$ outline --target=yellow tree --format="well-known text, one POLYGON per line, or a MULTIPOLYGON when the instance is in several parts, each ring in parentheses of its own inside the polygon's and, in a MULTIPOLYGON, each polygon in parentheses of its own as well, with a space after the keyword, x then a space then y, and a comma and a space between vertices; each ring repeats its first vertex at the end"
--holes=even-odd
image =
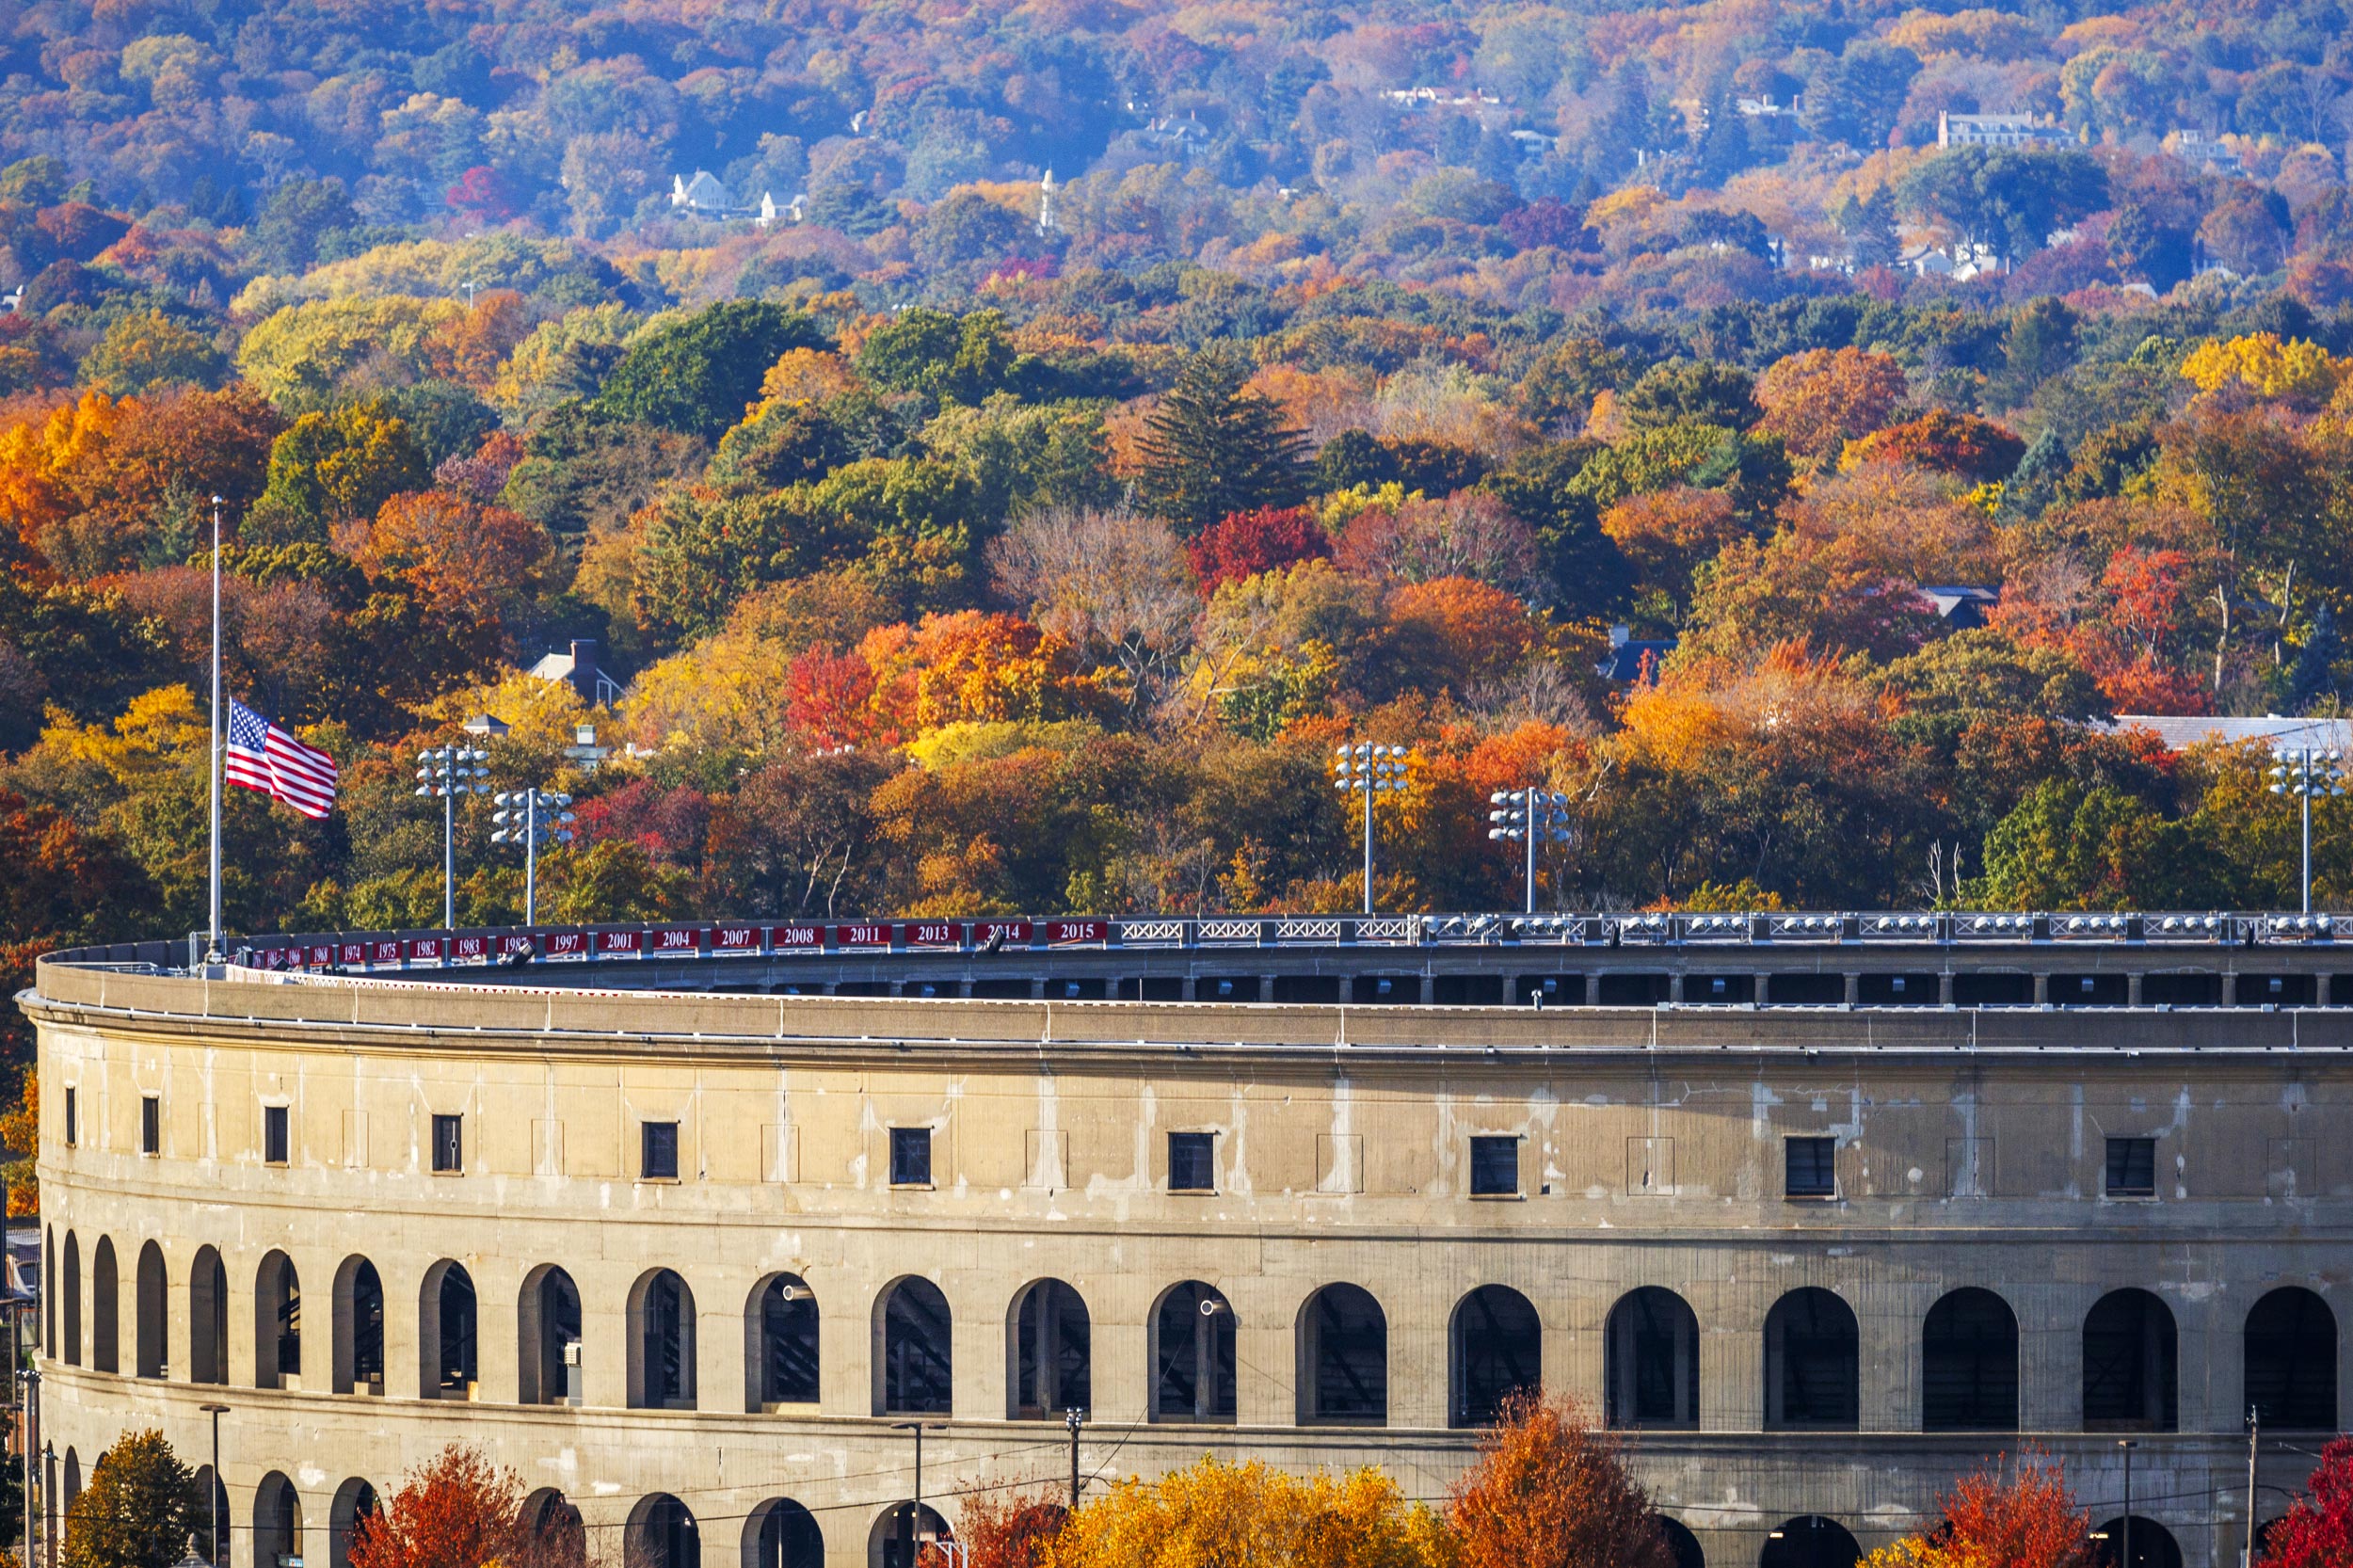
POLYGON ((1425 1508, 1407 1501, 1394 1480, 1375 1467, 1298 1479, 1257 1462, 1236 1466, 1209 1457, 1149 1483, 1133 1478, 1080 1508, 1041 1555, 1045 1568, 1445 1568, 1451 1559, 1443 1525, 1425 1508))

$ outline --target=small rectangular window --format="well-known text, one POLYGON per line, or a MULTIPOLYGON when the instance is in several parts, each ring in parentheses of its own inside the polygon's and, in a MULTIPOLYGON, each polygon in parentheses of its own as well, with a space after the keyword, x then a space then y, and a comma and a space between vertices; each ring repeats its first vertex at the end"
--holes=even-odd
POLYGON ((1172 1132, 1168 1139, 1168 1185, 1171 1192, 1209 1192, 1215 1191, 1214 1150, 1214 1132, 1172 1132))
POLYGON ((1785 1140, 1785 1196, 1793 1198, 1834 1197, 1836 1193, 1835 1158, 1836 1139, 1830 1137, 1793 1137, 1785 1140))
POLYGON ((933 1183, 932 1131, 929 1128, 891 1128, 889 1131, 890 1183, 894 1186, 928 1187, 933 1183))
POLYGON ((1471 1193, 1475 1196, 1517 1196, 1520 1191, 1518 1167, 1519 1139, 1515 1136, 1474 1136, 1470 1141, 1471 1169, 1470 1175, 1471 1193))
POLYGON ((679 1173, 678 1156, 679 1128, 676 1122, 649 1122, 641 1123, 641 1178, 648 1180, 675 1180, 679 1173))
POLYGON ((63 1122, 64 1126, 64 1142, 68 1147, 78 1145, 78 1090, 73 1087, 67 1087, 64 1092, 63 1122))
POLYGON ((2112 1197, 2153 1197, 2155 1193, 2154 1138, 2108 1138, 2106 1144, 2105 1193, 2112 1197))
POLYGON ((438 1174, 456 1174, 463 1171, 463 1147, 462 1116, 457 1114, 436 1114, 432 1117, 431 1139, 431 1169, 438 1174))
POLYGON ((151 1095, 141 1097, 140 1152, 148 1157, 160 1155, 160 1096, 151 1095))
POLYGON ((283 1106, 264 1106, 264 1163, 271 1165, 286 1165, 289 1158, 289 1109, 283 1106))

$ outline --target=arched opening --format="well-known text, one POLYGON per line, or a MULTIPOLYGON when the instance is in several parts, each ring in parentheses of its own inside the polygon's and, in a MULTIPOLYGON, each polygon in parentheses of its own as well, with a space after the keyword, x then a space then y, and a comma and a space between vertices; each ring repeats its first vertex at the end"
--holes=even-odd
POLYGON ((57 1522, 65 1528, 70 1541, 72 1515, 74 1505, 83 1490, 83 1472, 77 1450, 70 1447, 66 1452, 63 1464, 62 1507, 57 1522))
POLYGON ((642 1499, 632 1512, 624 1532, 624 1568, 699 1568, 700 1551, 698 1530, 694 1515, 678 1498, 667 1494, 656 1494, 642 1499))
POLYGON ((1015 1299, 1012 1330, 1008 1336, 1010 1419, 1061 1419, 1065 1409, 1090 1410, 1090 1319, 1085 1304, 1076 1289, 1058 1280, 1048 1279, 1032 1284, 1015 1299))
POLYGON ((209 1464, 196 1467, 193 1475, 191 1523, 194 1549, 200 1560, 226 1568, 233 1555, 234 1535, 227 1490, 215 1476, 209 1464), (219 1526, 217 1545, 215 1534, 216 1518, 219 1526))
POLYGON ((581 1404, 581 1398, 583 1320, 580 1292, 568 1272, 556 1265, 541 1265, 527 1274, 519 1298, 519 1401, 528 1404, 581 1404))
POLYGON ((817 1403, 820 1400, 820 1313, 815 1295, 805 1280, 794 1274, 778 1274, 755 1290, 746 1323, 752 1338, 747 1348, 747 1407, 758 1410, 817 1403))
POLYGON ((1371 1294, 1353 1285, 1334 1284, 1319 1290, 1303 1305, 1296 1329, 1300 1395, 1297 1418, 1302 1424, 1378 1425, 1386 1421, 1386 1318, 1371 1294))
POLYGON ((339 1267, 334 1284, 332 1333, 333 1391, 342 1394, 357 1393, 380 1396, 385 1393, 384 1295, 379 1273, 370 1260, 357 1256, 345 1259, 339 1267))
POLYGON ((119 1339, 120 1319, 119 1282, 115 1251, 110 1238, 102 1236, 94 1247, 91 1272, 92 1367, 95 1371, 112 1373, 120 1370, 119 1339))
POLYGON ((254 1507, 255 1562, 258 1568, 289 1568, 289 1560, 303 1556, 303 1523, 299 1498, 289 1478, 275 1470, 265 1476, 256 1490, 254 1507))
POLYGON ((527 1496, 520 1514, 526 1536, 523 1562, 530 1568, 586 1568, 586 1541, 584 1522, 578 1510, 559 1490, 545 1488, 527 1496))
POLYGON ((1459 1428, 1493 1424, 1506 1400, 1518 1392, 1535 1393, 1541 1384, 1542 1325, 1532 1305, 1521 1293, 1507 1287, 1487 1284, 1469 1292, 1458 1304, 1452 1315, 1449 1336, 1449 1423, 1459 1428))
POLYGON ((1678 1294, 1659 1287, 1643 1287, 1627 1293, 1615 1304, 1607 1321, 1605 1336, 1605 1421, 1609 1428, 1696 1429, 1698 1416, 1699 1337, 1695 1313, 1678 1294))
POLYGON ((225 1385, 228 1382, 229 1305, 226 1270, 217 1249, 208 1244, 198 1250, 190 1270, 190 1381, 201 1384, 225 1385))
POLYGON ((1863 1556, 1852 1535, 1835 1521, 1817 1514, 1790 1519, 1769 1532, 1759 1558, 1759 1568, 1853 1568, 1863 1556))
POLYGON ((1674 1568, 1705 1568, 1705 1554, 1695 1535, 1678 1520, 1663 1514, 1654 1515, 1672 1554, 1674 1568))
POLYGON ((671 1270, 654 1270, 640 1278, 630 1293, 628 1317, 629 1403, 633 1408, 696 1409, 696 1315, 693 1298, 683 1279, 671 1270))
POLYGON ((943 1517, 928 1505, 901 1502, 882 1511, 869 1533, 869 1568, 918 1568, 919 1548, 925 1543, 954 1540, 943 1517))
POLYGON ((424 1276, 420 1304, 419 1348, 423 1358, 420 1390, 424 1398, 469 1401, 478 1396, 477 1303, 472 1276, 460 1263, 445 1259, 432 1264, 424 1276))
POLYGON ((1853 1312, 1841 1298, 1825 1288, 1804 1288, 1785 1293, 1769 1312, 1766 1325, 1767 1426, 1769 1430, 1849 1430, 1857 1427, 1859 1415, 1859 1328, 1853 1312))
POLYGON ((83 1362, 82 1304, 82 1275, 78 1240, 75 1233, 69 1229, 64 1242, 63 1262, 63 1325, 60 1342, 66 1364, 79 1367, 83 1362))
POLYGON ((2104 1568, 2183 1568, 2184 1557, 2178 1542, 2164 1526, 2142 1515, 2111 1518, 2093 1532, 2094 1560, 2104 1568))
POLYGON ((1237 1409, 1236 1329, 1234 1313, 1223 1294, 1204 1282, 1187 1281, 1164 1292, 1152 1316, 1152 1359, 1154 1377, 1151 1416, 1160 1422, 1232 1422, 1237 1409))
POLYGON ((952 1320, 949 1305, 941 1291, 927 1280, 910 1275, 887 1288, 877 1306, 875 1320, 875 1414, 949 1414, 952 1408, 952 1320))
POLYGON ((2268 1292, 2249 1311, 2244 1328, 2245 1398, 2265 1430, 2334 1431, 2337 1426, 2337 1325, 2329 1306, 2313 1290, 2287 1286, 2268 1292))
POLYGON ((817 1520, 807 1508, 791 1498, 776 1498, 760 1503, 746 1520, 742 1545, 742 1568, 824 1568, 824 1543, 817 1520))
POLYGON ((2019 1334, 2015 1315, 2001 1297, 1984 1288, 1967 1288, 1948 1293, 1930 1307, 1923 1326, 1923 1431, 2014 1431, 2019 1423, 2019 1334))
POLYGON ((301 1302, 298 1276, 292 1260, 281 1251, 272 1250, 257 1268, 254 1304, 256 1387, 269 1388, 299 1388, 301 1368, 301 1302))
POLYGON ((43 1344, 55 1347, 59 1344, 57 1316, 57 1243, 55 1228, 51 1225, 46 1232, 46 1243, 42 1250, 43 1264, 45 1275, 42 1291, 43 1320, 43 1344))
POLYGON ((362 1478, 350 1478, 339 1488, 331 1503, 329 1528, 329 1568, 348 1568, 354 1533, 363 1522, 376 1516, 378 1506, 376 1495, 371 1484, 362 1478))
POLYGON ((165 1262, 160 1245, 152 1239, 141 1246, 136 1272, 135 1307, 136 1374, 142 1378, 161 1380, 168 1376, 168 1287, 165 1262))
POLYGON ((2127 1288, 2104 1296, 2086 1317, 2082 1334, 2083 1420, 2086 1431, 2173 1431, 2177 1424, 2177 1346, 2174 1318, 2163 1302, 2148 1291, 2127 1288))

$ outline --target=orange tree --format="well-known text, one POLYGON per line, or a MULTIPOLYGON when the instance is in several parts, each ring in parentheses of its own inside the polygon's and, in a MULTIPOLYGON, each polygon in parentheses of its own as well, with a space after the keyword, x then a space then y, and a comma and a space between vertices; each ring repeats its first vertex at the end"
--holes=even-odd
POLYGON ((2005 1476, 2001 1464, 1959 1480, 1942 1498, 1943 1522, 1931 1532, 1902 1538, 1872 1554, 1865 1568, 2089 1568, 2094 1559, 2089 1517, 2080 1511, 2057 1466, 2032 1456, 2021 1459, 2005 1476))
POLYGON ((378 1512, 363 1516, 354 1525, 349 1546, 350 1568, 482 1568, 486 1563, 516 1561, 530 1544, 520 1522, 523 1489, 513 1472, 493 1467, 474 1449, 451 1444, 440 1456, 410 1471, 378 1512))
POLYGON ((1501 1419, 1483 1444, 1480 1462, 1455 1483, 1447 1510, 1458 1568, 1673 1568, 1673 1555, 1646 1493, 1629 1475, 1613 1442, 1593 1431, 1583 1408, 1572 1400, 1520 1394, 1506 1402, 1501 1419))

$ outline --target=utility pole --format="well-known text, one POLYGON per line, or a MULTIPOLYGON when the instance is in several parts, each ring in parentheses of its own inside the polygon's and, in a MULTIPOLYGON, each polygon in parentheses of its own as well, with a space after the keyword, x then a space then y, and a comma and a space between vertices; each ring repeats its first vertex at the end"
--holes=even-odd
POLYGON ((1075 1407, 1064 1410, 1064 1418, 1070 1440, 1069 1460, 1070 1471, 1069 1493, 1069 1509, 1074 1515, 1080 1507, 1081 1492, 1080 1448, 1080 1428, 1085 1418, 1084 1412, 1075 1407))
POLYGON ((2260 1422, 2259 1409, 2250 1404, 2247 1416, 2248 1438, 2247 1505, 2246 1536, 2243 1552, 2243 1568, 2253 1568, 2257 1505, 2256 1496, 2257 1479, 2256 1473, 2260 1422))

